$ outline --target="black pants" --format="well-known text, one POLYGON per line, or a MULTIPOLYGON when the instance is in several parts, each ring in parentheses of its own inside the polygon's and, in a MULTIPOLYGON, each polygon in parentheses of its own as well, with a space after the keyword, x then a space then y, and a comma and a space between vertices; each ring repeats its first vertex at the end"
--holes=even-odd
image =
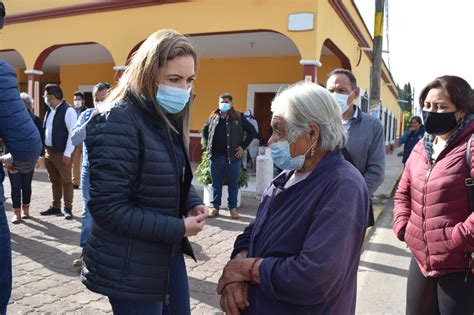
POLYGON ((452 273, 436 277, 424 277, 420 271, 416 261, 412 258, 410 265, 407 286, 407 298, 406 315, 456 314, 474 314, 474 278, 471 274, 465 283, 466 272, 452 273))
POLYGON ((20 208, 22 203, 25 204, 30 204, 32 191, 32 183, 33 175, 34 171, 27 173, 19 173, 9 174, 8 173, 11 185, 11 189, 12 207, 15 208, 20 208))

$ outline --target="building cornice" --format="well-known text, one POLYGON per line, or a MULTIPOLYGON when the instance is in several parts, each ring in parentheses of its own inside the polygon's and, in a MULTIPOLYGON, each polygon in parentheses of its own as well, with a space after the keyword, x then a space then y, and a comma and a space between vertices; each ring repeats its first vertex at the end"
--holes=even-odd
MULTIPOLYGON (((358 43, 359 47, 373 47, 373 41, 371 37, 370 38, 370 44, 364 35, 362 31, 357 24, 342 0, 329 0, 330 5, 331 5, 358 43)), ((382 79, 387 83, 395 83, 389 71, 389 75, 387 75, 385 71, 382 71, 382 79)), ((398 94, 396 90, 393 86, 388 86, 388 87, 396 99, 398 99, 398 94)), ((372 51, 363 51, 372 62, 373 59, 373 55, 372 51)), ((356 10, 357 14, 363 23, 363 20, 353 0, 351 0, 352 4, 356 10)), ((365 27, 370 37, 370 32, 368 30, 366 26, 365 27)), ((386 69, 388 69, 385 64, 385 62, 383 62, 386 69)))
POLYGON ((128 9, 140 7, 150 6, 173 3, 186 2, 186 0, 136 0, 134 1, 114 1, 100 2, 84 3, 47 9, 28 12, 9 15, 6 18, 6 24, 11 25, 9 24, 25 23, 39 20, 50 19, 73 16, 87 14, 109 11, 128 9))

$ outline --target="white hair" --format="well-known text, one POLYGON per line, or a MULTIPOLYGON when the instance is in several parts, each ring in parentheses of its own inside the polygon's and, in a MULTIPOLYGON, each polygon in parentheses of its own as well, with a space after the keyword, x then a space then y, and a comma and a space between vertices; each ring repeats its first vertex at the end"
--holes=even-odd
POLYGON ((343 148, 347 141, 346 133, 342 126, 340 110, 333 97, 325 88, 321 87, 314 83, 299 82, 279 92, 273 101, 271 107, 272 115, 277 115, 283 118, 285 122, 287 130, 288 140, 292 141, 302 133, 310 131, 309 123, 314 123, 318 125, 320 129, 320 146, 323 151, 332 151, 338 148, 343 148))
POLYGON ((33 98, 28 94, 24 92, 23 91, 20 95, 21 98, 24 103, 24 104, 28 111, 31 111, 33 109, 34 103, 33 98))

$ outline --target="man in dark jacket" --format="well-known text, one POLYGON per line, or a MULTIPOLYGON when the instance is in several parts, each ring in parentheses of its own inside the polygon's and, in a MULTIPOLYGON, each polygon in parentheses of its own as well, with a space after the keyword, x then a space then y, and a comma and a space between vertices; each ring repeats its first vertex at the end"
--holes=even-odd
POLYGON ((73 186, 72 179, 71 156, 74 150, 74 147, 71 141, 71 132, 77 120, 77 113, 68 103, 63 100, 63 93, 60 87, 55 84, 49 84, 45 86, 44 99, 49 108, 44 120, 45 140, 45 164, 52 186, 53 199, 50 208, 40 213, 42 215, 55 215, 61 213, 61 201, 64 191, 64 217, 68 220, 72 219, 73 186))
MULTIPOLYGON (((0 157, 2 164, 11 172, 19 172, 26 173, 33 170, 42 148, 40 136, 38 131, 26 110, 20 98, 14 69, 3 60, 0 60, 0 135, 10 153, 0 157)), ((12 280, 11 244, 10 233, 3 205, 5 199, 3 185, 3 180, 5 176, 3 168, 0 168, 0 314, 6 314, 6 308, 11 294, 12 280)), ((5 10, 3 3, 0 1, 0 29, 2 29, 4 24, 5 10)))
POLYGON ((208 153, 211 157, 211 172, 213 196, 212 201, 213 207, 210 208, 209 217, 216 217, 219 213, 219 209, 221 204, 222 190, 225 180, 227 177, 228 193, 228 208, 232 219, 238 219, 239 215, 237 211, 238 180, 240 172, 241 157, 249 144, 255 138, 256 134, 255 129, 247 119, 242 119, 242 114, 233 108, 232 96, 226 93, 219 96, 219 108, 212 113, 203 128, 202 133, 205 145, 208 153), (244 140, 244 130, 247 134, 244 140))
MULTIPOLYGON (((358 106, 354 104, 360 93, 355 76, 348 70, 340 68, 332 71, 329 75, 326 87, 333 94, 341 111, 343 125, 349 135, 346 147, 343 151, 345 158, 361 172, 368 187, 369 196, 371 196, 382 183, 384 181, 385 167, 385 156, 384 133, 383 126, 379 119, 363 112, 358 106)), ((374 216, 371 204, 369 211, 368 226, 374 225, 374 216)))

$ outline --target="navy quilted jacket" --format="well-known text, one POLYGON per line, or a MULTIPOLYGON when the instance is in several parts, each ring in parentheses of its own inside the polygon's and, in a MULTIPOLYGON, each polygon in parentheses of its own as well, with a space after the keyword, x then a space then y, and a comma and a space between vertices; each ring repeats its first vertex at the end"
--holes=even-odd
POLYGON ((181 169, 178 165, 173 144, 179 142, 184 150, 182 139, 175 137, 153 110, 150 104, 142 105, 137 101, 125 101, 121 100, 108 111, 94 117, 87 127, 86 145, 88 149, 90 166, 90 196, 89 209, 94 221, 85 253, 82 275, 82 282, 91 290, 111 297, 138 301, 143 300, 164 301, 167 295, 168 279, 171 258, 180 247, 186 253, 193 255, 188 241, 184 236, 185 229, 182 217, 187 210, 202 203, 191 184, 192 172, 186 157, 185 170, 181 169), (180 178, 183 171, 186 176, 180 178))
MULTIPOLYGON (((0 59, 0 138, 2 138, 7 148, 7 151, 11 153, 13 157, 13 165, 18 172, 25 173, 32 171, 42 149, 42 144, 40 135, 23 102, 20 98, 14 69, 3 60, 0 59)), ((0 167, 0 207, 5 200, 4 196, 3 181, 5 175, 2 167, 0 167)))

